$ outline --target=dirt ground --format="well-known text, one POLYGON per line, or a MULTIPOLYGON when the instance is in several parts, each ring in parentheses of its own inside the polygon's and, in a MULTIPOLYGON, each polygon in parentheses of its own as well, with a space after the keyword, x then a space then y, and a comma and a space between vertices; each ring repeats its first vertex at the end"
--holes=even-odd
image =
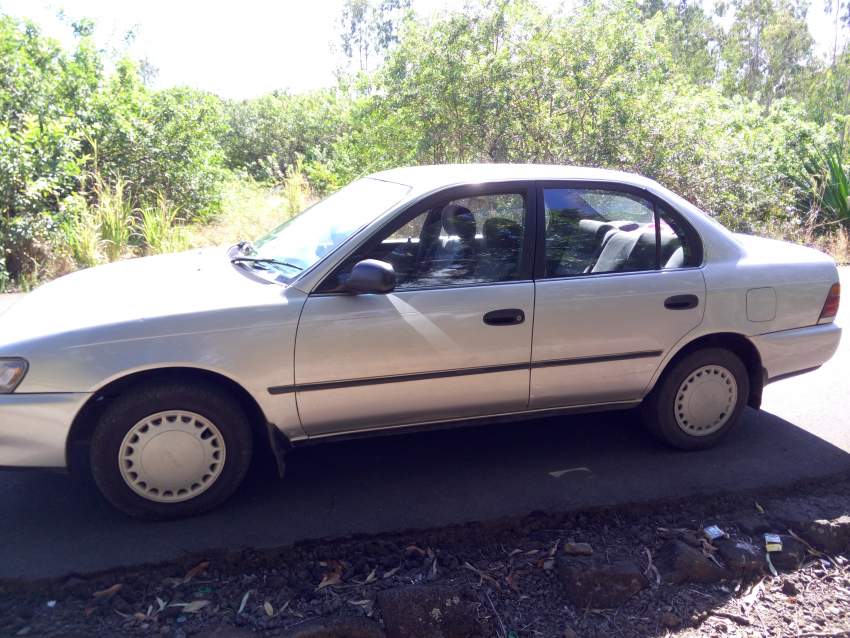
POLYGON ((726 495, 631 507, 563 513, 535 513, 524 518, 396 534, 310 542, 273 550, 227 552, 189 557, 174 563, 124 569, 93 575, 74 575, 48 582, 7 582, 0 585, 0 636, 191 636, 231 638, 253 635, 313 638, 498 636, 504 638, 544 637, 731 636, 850 636, 850 481, 850 475, 826 482, 796 486, 793 490, 726 495), (782 534, 782 551, 766 554, 764 532, 782 534), (705 528, 714 524, 724 536, 710 540, 705 528))

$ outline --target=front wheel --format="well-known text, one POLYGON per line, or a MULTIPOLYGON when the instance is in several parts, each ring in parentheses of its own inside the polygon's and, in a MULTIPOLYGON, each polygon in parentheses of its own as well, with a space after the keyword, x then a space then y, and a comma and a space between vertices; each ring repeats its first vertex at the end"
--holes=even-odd
POLYGON ((642 413, 645 424, 652 433, 665 442, 677 448, 689 450, 706 448, 715 444, 732 430, 739 422, 749 394, 749 377, 745 366, 738 356, 730 351, 720 348, 705 348, 688 354, 666 371, 656 387, 642 405, 642 413))
POLYGON ((248 420, 239 405, 224 394, 204 385, 169 383, 162 383, 133 389, 115 399, 102 416, 93 435, 90 452, 92 471, 96 483, 103 494, 117 508, 134 517, 156 519, 185 517, 198 514, 216 507, 231 495, 243 480, 251 461, 252 437, 248 420))

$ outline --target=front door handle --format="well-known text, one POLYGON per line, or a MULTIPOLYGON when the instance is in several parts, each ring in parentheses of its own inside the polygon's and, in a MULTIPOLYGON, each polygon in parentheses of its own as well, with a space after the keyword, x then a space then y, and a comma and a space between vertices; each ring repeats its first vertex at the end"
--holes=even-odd
POLYGON ((682 295, 676 295, 667 298, 664 303, 665 308, 676 310, 691 309, 698 306, 699 300, 697 296, 692 294, 684 294, 682 295))
POLYGON ((485 324, 489 325, 498 326, 515 325, 523 323, 525 316, 524 311, 520 309, 500 309, 488 312, 484 315, 483 320, 485 324))

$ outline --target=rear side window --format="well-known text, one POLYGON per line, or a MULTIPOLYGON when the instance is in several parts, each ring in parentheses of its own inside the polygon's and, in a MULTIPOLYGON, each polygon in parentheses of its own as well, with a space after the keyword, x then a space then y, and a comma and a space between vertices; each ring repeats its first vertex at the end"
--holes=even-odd
POLYGON ((649 200, 631 193, 610 189, 586 188, 546 188, 544 192, 545 216, 545 277, 562 277, 619 272, 630 272, 682 267, 693 265, 692 251, 684 228, 669 215, 659 209, 649 200))

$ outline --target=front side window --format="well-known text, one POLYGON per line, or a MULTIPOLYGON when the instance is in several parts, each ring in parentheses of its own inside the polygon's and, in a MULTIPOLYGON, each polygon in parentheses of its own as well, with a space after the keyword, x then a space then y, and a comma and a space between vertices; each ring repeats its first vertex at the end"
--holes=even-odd
POLYGON ((545 216, 545 277, 561 277, 618 272, 633 272, 692 265, 692 252, 683 228, 665 212, 659 210, 651 201, 628 192, 601 188, 546 188, 544 192, 545 216))
POLYGON ((290 277, 310 267, 361 228, 378 217, 400 201, 411 190, 409 186, 365 177, 354 182, 315 204, 283 224, 255 243, 256 257, 277 261, 270 266, 282 269, 282 274, 290 277))
POLYGON ((409 220, 386 229, 362 251, 348 259, 320 288, 321 292, 343 290, 345 280, 353 265, 363 259, 376 259, 390 263, 396 272, 396 290, 491 283, 515 280, 522 275, 522 258, 526 224, 526 205, 524 193, 496 193, 456 199, 443 202, 419 213, 409 220))

